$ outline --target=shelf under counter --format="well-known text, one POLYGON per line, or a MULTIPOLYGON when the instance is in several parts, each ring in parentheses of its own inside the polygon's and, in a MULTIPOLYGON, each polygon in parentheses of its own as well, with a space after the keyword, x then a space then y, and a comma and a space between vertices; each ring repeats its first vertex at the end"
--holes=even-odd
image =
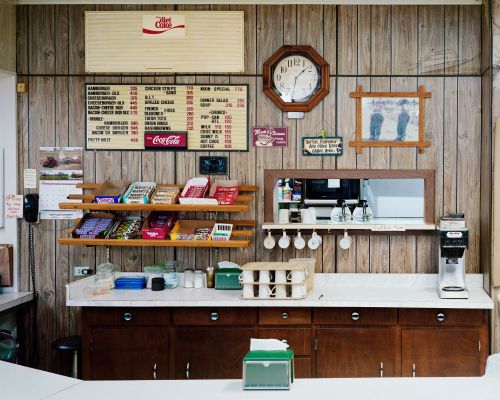
POLYGON ((91 239, 69 238, 62 238, 57 240, 60 245, 67 245, 98 246, 121 247, 183 247, 206 248, 247 248, 250 244, 250 240, 231 240, 225 241, 203 240, 159 240, 137 239, 91 239))
POLYGON ((389 233, 394 232, 419 231, 424 231, 430 233, 436 230, 436 225, 432 223, 427 223, 422 219, 418 219, 410 218, 406 219, 400 218, 395 219, 387 218, 377 218, 367 223, 352 221, 344 223, 338 223, 327 220, 321 220, 312 224, 304 223, 265 223, 261 226, 263 230, 313 230, 344 231, 355 232, 357 231, 364 232, 368 231, 389 233))

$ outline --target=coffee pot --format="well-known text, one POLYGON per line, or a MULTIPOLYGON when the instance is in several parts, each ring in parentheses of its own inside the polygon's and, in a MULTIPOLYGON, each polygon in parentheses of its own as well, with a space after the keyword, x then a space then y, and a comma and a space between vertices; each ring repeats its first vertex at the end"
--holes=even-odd
POLYGON ((351 212, 347 206, 345 200, 341 199, 340 199, 336 201, 336 205, 332 210, 330 217, 330 218, 332 222, 343 222, 350 221, 351 219, 351 212))
POLYGON ((360 200, 353 213, 353 220, 360 222, 367 222, 372 220, 373 219, 373 215, 372 211, 368 205, 367 200, 360 200))

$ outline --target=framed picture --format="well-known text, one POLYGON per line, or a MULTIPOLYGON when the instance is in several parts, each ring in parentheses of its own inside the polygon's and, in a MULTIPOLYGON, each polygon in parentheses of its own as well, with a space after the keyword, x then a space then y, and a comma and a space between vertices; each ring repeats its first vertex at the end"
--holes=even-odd
POLYGON ((419 86, 418 92, 363 92, 362 86, 358 84, 357 91, 351 93, 350 97, 356 99, 356 140, 350 142, 350 146, 355 147, 357 153, 361 153, 363 147, 380 147, 384 146, 402 147, 417 147, 421 154, 425 148, 430 146, 430 142, 424 140, 424 124, 425 98, 431 97, 431 93, 425 92, 424 85, 419 86))

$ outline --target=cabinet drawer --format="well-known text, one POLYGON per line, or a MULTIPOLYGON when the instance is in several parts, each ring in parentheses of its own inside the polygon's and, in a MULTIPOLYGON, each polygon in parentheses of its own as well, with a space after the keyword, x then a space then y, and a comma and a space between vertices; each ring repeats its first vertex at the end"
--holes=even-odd
POLYGON ((169 325, 170 321, 170 310, 167 308, 152 308, 126 307, 106 308, 97 307, 93 308, 83 308, 83 317, 86 325, 101 326, 162 326, 169 325))
POLYGON ((484 310, 452 309, 400 309, 399 314, 400 325, 421 326, 471 326, 478 327, 483 325, 486 321, 484 310))
POLYGON ((312 359, 308 357, 306 358, 296 358, 295 356, 294 361, 294 372, 295 378, 313 378, 312 373, 312 359))
POLYGON ((259 325, 311 325, 311 309, 307 308, 259 308, 259 325))
POLYGON ((206 308, 179 308, 173 310, 173 323, 177 325, 257 325, 257 310, 254 308, 226 308, 208 307, 206 308))
POLYGON ((397 309, 375 308, 318 308, 314 310, 314 323, 317 324, 353 325, 393 325, 397 324, 397 309))
POLYGON ((312 339, 312 331, 308 328, 259 328, 259 338, 266 339, 271 338, 281 340, 286 340, 290 347, 294 352, 294 354, 298 356, 307 355, 311 355, 312 339))

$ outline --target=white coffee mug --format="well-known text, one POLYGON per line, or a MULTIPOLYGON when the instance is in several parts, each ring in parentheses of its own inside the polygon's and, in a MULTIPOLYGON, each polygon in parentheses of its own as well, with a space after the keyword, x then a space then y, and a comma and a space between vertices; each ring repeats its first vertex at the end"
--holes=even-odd
POLYGON ((304 239, 302 238, 301 233, 300 231, 299 231, 294 239, 294 247, 299 250, 303 249, 305 247, 306 243, 304 239))
POLYGON ((294 270, 291 270, 288 275, 287 278, 287 279, 293 283, 300 283, 304 282, 305 278, 306 278, 306 274, 304 269, 298 269, 294 270))
POLYGON ((318 249, 322 242, 322 238, 314 231, 310 239, 309 239, 307 244, 308 246, 311 250, 315 250, 318 249))
POLYGON ((276 270, 275 273, 275 277, 274 282, 277 283, 286 283, 287 281, 287 277, 286 270, 276 270))
POLYGON ((271 281, 271 272, 268 270, 260 270, 259 273, 259 283, 270 283, 271 281))
POLYGON ((301 284, 293 284, 292 287, 292 293, 291 297, 294 298, 301 298, 305 296, 306 294, 306 285, 303 283, 299 283, 301 284))
POLYGON ((194 288, 202 288, 205 286, 204 283, 204 279, 205 275, 203 271, 201 270, 195 270, 194 273, 194 288))
POLYGON ((289 210, 287 209, 280 209, 278 215, 279 223, 284 224, 290 223, 289 222, 289 210))
POLYGON ((274 293, 274 287, 272 288, 267 284, 260 284, 259 287, 258 297, 261 298, 270 298, 274 293))
POLYGON ((269 250, 273 249, 275 246, 276 242, 270 231, 269 230, 268 234, 265 239, 263 245, 264 243, 264 247, 269 250))
POLYGON ((302 209, 301 212, 302 223, 308 224, 312 224, 316 223, 316 216, 315 209, 313 208, 309 208, 305 209, 302 209))
POLYGON ((275 298, 286 298, 287 296, 287 285, 283 284, 278 284, 274 286, 275 290, 275 298))
POLYGON ((187 288, 193 288, 194 286, 194 270, 190 269, 186 269, 185 271, 184 269, 184 287, 187 288))
POLYGON ((239 278, 240 283, 249 283, 254 282, 254 271, 252 270, 245 270, 240 273, 239 278))
POLYGON ((254 285, 252 284, 248 284, 248 283, 243 285, 243 292, 242 297, 245 298, 253 298, 254 296, 254 285))
POLYGON ((352 243, 352 239, 349 235, 347 231, 345 231, 343 237, 339 242, 340 247, 345 250, 349 249, 352 243))
POLYGON ((282 237, 279 239, 278 244, 280 248, 285 249, 289 247, 291 241, 290 237, 286 234, 286 231, 284 231, 282 237))

